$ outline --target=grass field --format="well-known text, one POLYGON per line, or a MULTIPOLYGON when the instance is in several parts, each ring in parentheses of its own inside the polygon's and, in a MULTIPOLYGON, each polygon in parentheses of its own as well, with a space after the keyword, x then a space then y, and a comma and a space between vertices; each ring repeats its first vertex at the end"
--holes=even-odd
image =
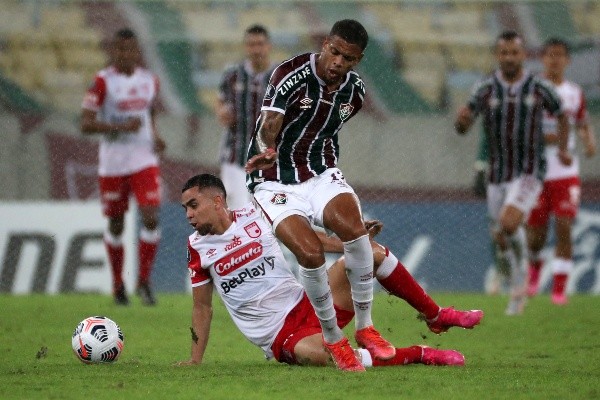
POLYGON ((195 367, 172 367, 173 362, 188 359, 191 297, 184 295, 162 295, 156 308, 143 308, 137 300, 129 308, 117 308, 107 296, 94 295, 28 296, 0 296, 0 399, 312 399, 598 399, 600 393, 600 297, 574 296, 568 306, 559 308, 551 305, 547 296, 533 299, 522 317, 506 317, 503 313, 507 298, 470 294, 434 294, 439 303, 464 308, 481 308, 487 313, 482 324, 473 330, 453 329, 441 336, 431 334, 409 306, 397 299, 381 294, 376 297, 374 320, 383 334, 397 345, 426 344, 433 347, 452 348, 462 351, 468 360, 465 367, 432 367, 420 365, 369 369, 365 374, 343 373, 332 368, 296 367, 265 361, 260 350, 249 343, 237 332, 220 302, 216 301, 211 338, 204 363, 195 367), (125 335, 124 353, 114 365, 85 365, 76 360, 70 346, 72 332, 79 321, 90 315, 106 315, 119 323, 125 335))

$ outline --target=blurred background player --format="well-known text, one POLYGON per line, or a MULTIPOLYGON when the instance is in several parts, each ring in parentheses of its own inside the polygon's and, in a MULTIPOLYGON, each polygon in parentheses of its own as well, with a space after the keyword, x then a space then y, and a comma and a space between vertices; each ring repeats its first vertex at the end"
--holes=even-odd
POLYGON ((277 237, 295 255, 298 262, 300 279, 321 323, 325 345, 341 369, 352 369, 360 363, 349 349, 348 340, 337 324, 333 301, 327 277, 326 262, 322 244, 313 230, 311 223, 335 233, 344 243, 344 254, 354 302, 356 337, 358 342, 372 350, 377 358, 383 360, 393 358, 396 350, 373 326, 371 311, 373 296, 373 257, 368 235, 363 223, 359 201, 354 191, 337 167, 339 156, 338 134, 343 125, 362 108, 365 93, 364 82, 353 69, 361 60, 368 42, 368 33, 358 21, 345 19, 336 22, 323 42, 320 53, 304 53, 283 62, 273 71, 265 96, 256 132, 251 142, 246 170, 249 174, 248 186, 254 195, 254 200, 270 223, 277 237))
MULTIPOLYGON (((191 177, 183 187, 181 197, 187 220, 195 231, 188 239, 188 266, 191 278, 193 301, 191 358, 179 365, 201 364, 209 336, 212 314, 212 292, 216 289, 237 327, 254 344, 262 348, 268 358, 275 357, 278 361, 293 364, 325 365, 331 359, 323 343, 321 328, 314 310, 286 262, 270 227, 252 203, 248 203, 243 210, 230 210, 227 206, 227 194, 222 182, 214 175, 204 174, 191 177), (227 246, 236 241, 236 247, 227 246)), ((463 311, 439 307, 418 284, 406 269, 388 249, 371 240, 377 279, 389 293, 405 300, 422 314, 430 330, 439 334, 454 326, 470 329, 479 323, 484 313, 479 310, 463 311)), ((437 365, 463 365, 464 357, 456 351, 431 349, 423 346, 414 346, 407 348, 397 348, 395 358, 381 362, 367 350, 357 350, 361 361, 353 370, 363 371, 365 366, 400 365, 414 363, 437 365)), ((354 314, 349 282, 345 272, 344 258, 339 258, 328 271, 339 326, 344 326, 350 322, 354 314)), ((339 239, 320 234, 320 239, 326 251, 342 253, 345 247, 339 239)), ((377 221, 369 221, 364 223, 371 239, 380 232, 382 225, 377 221)))
POLYGON ((124 248, 122 242, 122 235, 124 228, 124 215, 128 209, 129 195, 134 194, 140 209, 142 225, 139 237, 139 273, 136 291, 145 305, 154 305, 156 301, 150 286, 151 271, 160 237, 158 216, 161 194, 159 171, 159 155, 165 150, 165 144, 155 126, 155 105, 159 88, 158 77, 140 66, 140 51, 134 31, 123 29, 116 32, 112 49, 112 65, 98 72, 92 86, 88 89, 82 105, 81 130, 84 134, 102 134, 99 152, 99 182, 103 213, 108 219, 108 226, 104 239, 112 271, 114 301, 119 305, 125 305, 129 303, 122 275, 124 259, 124 248))
MULTIPOLYGON (((487 293, 493 295, 506 292, 510 283, 510 268, 497 245, 494 239, 490 235, 490 249, 492 257, 494 261, 494 267, 490 275, 486 280, 485 288, 487 293)), ((477 197, 486 198, 487 186, 487 178, 489 170, 488 165, 488 145, 485 131, 482 129, 480 132, 479 146, 476 160, 474 165, 475 175, 472 188, 473 192, 477 197)))
POLYGON ((253 25, 245 30, 244 38, 245 60, 229 68, 224 72, 219 87, 219 97, 217 101, 216 112, 218 120, 225 128, 221 143, 221 177, 229 195, 229 204, 234 210, 245 204, 252 198, 246 186, 246 173, 244 169, 249 143, 255 129, 256 121, 259 117, 263 98, 273 66, 270 60, 270 55, 272 48, 269 34, 266 28, 260 25, 253 25))
POLYGON ((548 83, 523 68, 526 55, 522 37, 513 31, 505 31, 496 40, 495 51, 499 69, 476 86, 467 105, 459 109, 454 128, 460 134, 464 134, 471 128, 477 115, 482 114, 483 126, 488 140, 489 168, 487 194, 488 211, 491 221, 491 233, 505 259, 511 267, 511 287, 510 300, 506 311, 507 315, 522 314, 525 304, 526 252, 526 241, 523 223, 533 207, 542 188, 545 171, 544 140, 542 129, 543 109, 557 118, 558 156, 563 164, 571 164, 571 157, 567 148, 567 119, 561 109, 560 98, 548 83))
MULTIPOLYGON (((546 242, 550 214, 554 214, 556 240, 554 257, 552 264, 553 281, 551 299, 554 304, 561 305, 567 303, 566 288, 567 278, 573 267, 571 232, 573 222, 579 208, 581 188, 579 176, 579 159, 575 156, 571 165, 563 165, 558 158, 558 150, 557 119, 549 114, 545 114, 543 127, 546 145, 545 152, 547 163, 547 170, 542 192, 529 218, 527 233, 529 254, 528 295, 533 296, 538 292, 541 268, 544 263, 539 254, 546 242)), ((576 136, 579 135, 583 142, 586 156, 591 158, 596 152, 596 142, 589 121, 584 93, 578 85, 565 79, 565 73, 570 61, 569 45, 564 41, 553 37, 544 43, 542 58, 544 68, 543 76, 553 84, 562 101, 563 109, 568 117, 569 127, 568 149, 573 152, 576 146, 576 136)))

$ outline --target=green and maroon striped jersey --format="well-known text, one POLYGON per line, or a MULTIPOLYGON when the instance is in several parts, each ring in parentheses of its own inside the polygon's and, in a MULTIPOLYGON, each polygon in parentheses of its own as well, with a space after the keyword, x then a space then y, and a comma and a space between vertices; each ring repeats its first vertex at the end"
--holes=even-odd
MULTIPOLYGON (((278 159, 274 166, 269 169, 253 172, 247 181, 250 191, 257 184, 266 181, 276 181, 286 184, 290 184, 303 182, 337 165, 339 156, 338 133, 342 126, 360 110, 364 101, 365 90, 363 82, 356 72, 350 71, 343 82, 337 90, 329 92, 325 84, 316 74, 316 54, 306 53, 283 62, 273 72, 263 101, 262 110, 274 111, 284 114, 284 121, 276 139, 278 159)), ((260 118, 248 150, 248 159, 258 153, 255 143, 256 134, 261 123, 260 118)))
POLYGON ((244 166, 246 162, 247 151, 250 140, 254 132, 256 121, 259 116, 263 98, 273 68, 263 72, 257 73, 253 71, 250 62, 246 60, 230 67, 225 70, 219 86, 219 99, 231 105, 235 116, 235 122, 233 126, 227 128, 221 143, 220 161, 244 166))
POLYGON ((534 175, 543 180, 545 172, 544 139, 542 128, 543 113, 544 109, 550 114, 556 116, 562 113, 560 99, 550 83, 526 71, 518 82, 509 83, 502 79, 500 71, 496 72, 475 86, 468 105, 475 115, 482 114, 483 127, 488 145, 489 181, 494 184, 513 180, 522 174, 534 175))

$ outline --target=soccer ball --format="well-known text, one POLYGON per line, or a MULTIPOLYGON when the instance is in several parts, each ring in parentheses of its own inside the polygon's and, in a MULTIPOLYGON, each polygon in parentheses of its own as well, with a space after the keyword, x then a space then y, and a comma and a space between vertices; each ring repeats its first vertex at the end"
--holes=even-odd
POLYGON ((72 338, 72 347, 75 354, 81 361, 87 364, 94 363, 110 363, 116 361, 123 350, 124 342, 124 337, 118 325, 109 318, 101 316, 94 316, 85 319, 78 324, 73 333, 72 338))

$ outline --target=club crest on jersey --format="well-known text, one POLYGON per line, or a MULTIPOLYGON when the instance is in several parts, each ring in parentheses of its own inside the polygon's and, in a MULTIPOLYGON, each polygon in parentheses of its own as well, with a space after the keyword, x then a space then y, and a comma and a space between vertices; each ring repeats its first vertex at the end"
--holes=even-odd
POLYGON ((524 100, 525 105, 530 108, 535 105, 536 101, 535 96, 531 95, 527 95, 524 100))
POLYGON ((261 234, 262 232, 260 228, 256 222, 252 222, 252 223, 244 227, 244 229, 250 238, 258 238, 261 234))
POLYGON ((500 104, 500 100, 494 97, 493 97, 489 99, 488 104, 490 108, 497 108, 500 104))
POLYGON ((287 198, 286 194, 282 193, 276 193, 270 201, 272 204, 277 205, 283 205, 287 203, 287 198))
POLYGON ((301 105, 300 106, 301 109, 310 109, 312 106, 313 100, 307 97, 306 97, 301 100, 300 101, 301 105))
POLYGON ((349 103, 342 103, 344 104, 340 104, 340 108, 339 111, 341 120, 344 121, 350 116, 354 109, 354 107, 349 103))

